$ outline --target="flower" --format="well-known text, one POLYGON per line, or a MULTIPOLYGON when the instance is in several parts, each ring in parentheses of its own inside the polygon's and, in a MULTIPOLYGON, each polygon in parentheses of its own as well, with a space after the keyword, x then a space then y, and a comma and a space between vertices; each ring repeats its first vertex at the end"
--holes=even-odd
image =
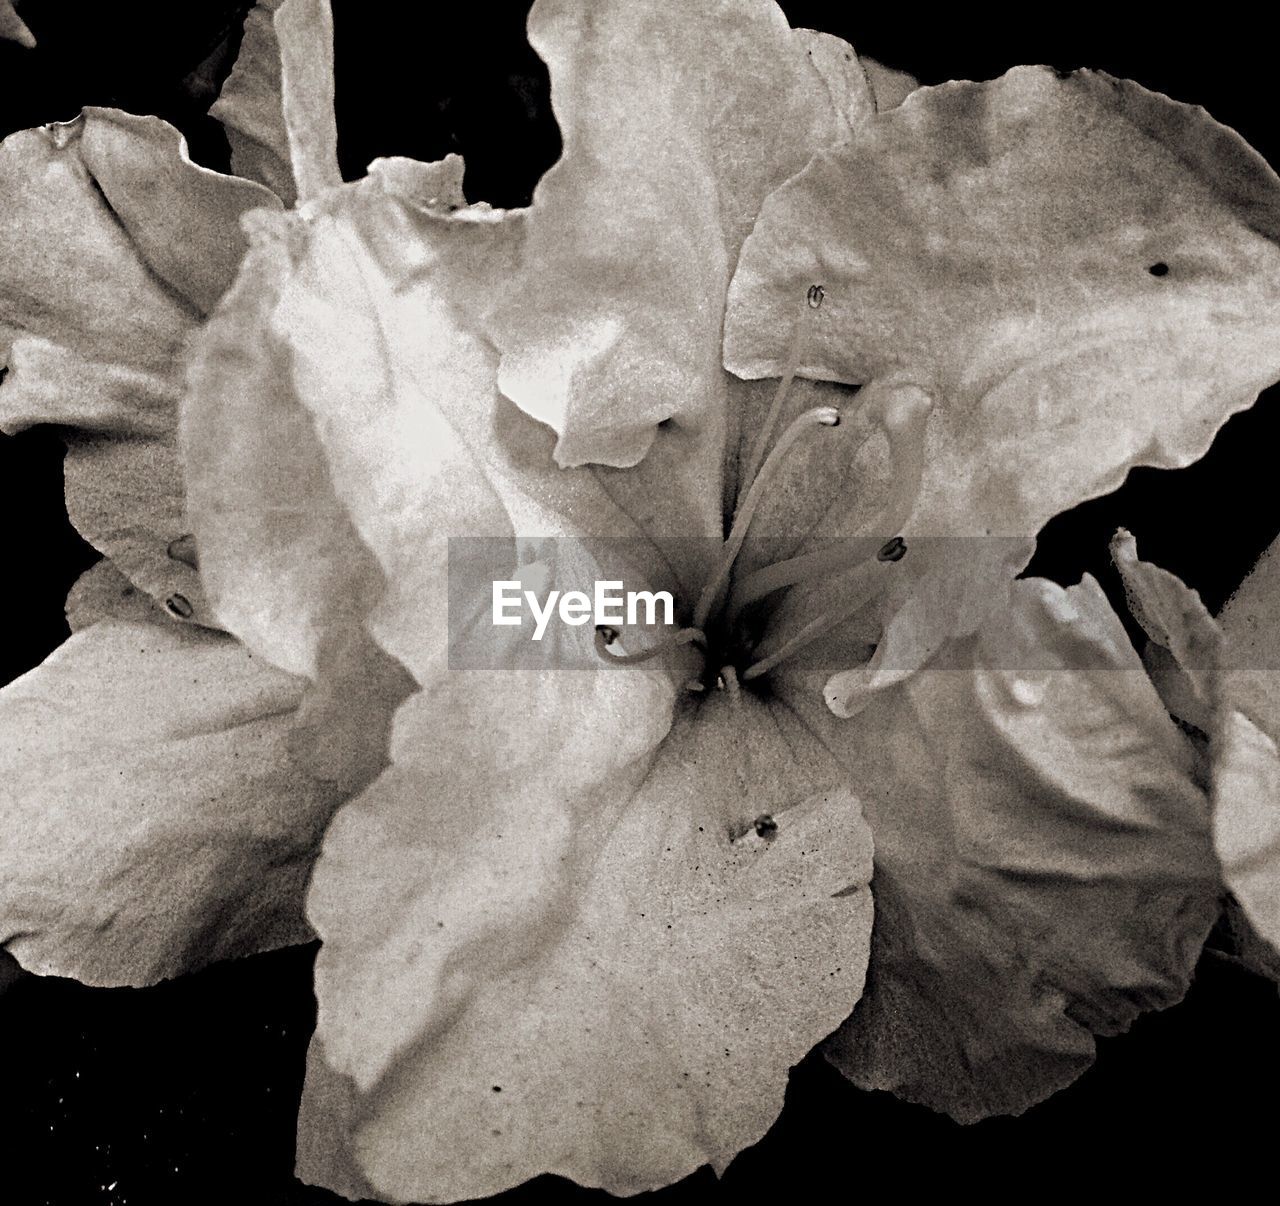
MULTIPOLYGON (((23 737, 9 781, 32 785, 73 747, 89 776, 107 764, 166 821, 135 874, 116 835, 97 915, 81 916, 87 873, 46 858, 7 889, 8 943, 21 958, 106 979, 165 974, 196 958, 280 942, 321 829, 305 911, 323 941, 315 976, 319 1010, 299 1122, 299 1174, 350 1196, 450 1200, 494 1192, 548 1170, 624 1193, 666 1184, 705 1163, 721 1169, 777 1116, 789 1068, 818 1043, 850 1077, 967 1118, 1026 1109, 1088 1066, 1094 1038, 1180 996, 1217 909, 1221 881, 1194 759, 1097 585, 1015 581, 1046 518, 1117 483, 1133 463, 1185 464, 1280 371, 1275 176, 1234 136, 1199 113, 1103 76, 1022 69, 993 82, 889 93, 839 40, 791 29, 768 0, 707 6, 538 0, 529 36, 549 67, 565 152, 522 212, 465 204, 458 162, 380 161, 346 186, 312 152, 331 147, 321 6, 285 0, 232 76, 270 118, 261 180, 293 179, 300 204, 243 215, 248 252, 182 355, 180 524, 195 537, 205 614, 244 644, 114 609, 0 698, 0 716, 23 737), (504 539, 527 564, 531 542, 558 538, 551 577, 611 568, 625 538, 632 572, 680 600, 682 634, 656 654, 646 631, 562 635, 535 665, 465 673, 448 662, 449 537, 504 539), (161 675, 197 676, 201 696, 165 724, 146 713, 144 756, 101 745, 101 723, 161 675), (221 855, 242 825, 243 866, 221 856, 184 916, 138 917, 137 888, 173 902, 195 856, 221 855), (216 810, 202 806, 244 747, 259 775, 216 810), (95 935, 143 931, 147 961, 95 935), (192 791, 160 810, 156 767, 192 791), (252 65, 281 61, 282 102, 252 65), (587 674, 568 663, 573 652, 616 661, 587 674)), ((56 782, 8 805, 98 854, 104 837, 65 806, 92 789, 56 782)), ((167 600, 172 512, 143 557, 128 540, 106 549, 129 580, 167 600)), ((0 407, 24 377, 17 339, 0 407)))

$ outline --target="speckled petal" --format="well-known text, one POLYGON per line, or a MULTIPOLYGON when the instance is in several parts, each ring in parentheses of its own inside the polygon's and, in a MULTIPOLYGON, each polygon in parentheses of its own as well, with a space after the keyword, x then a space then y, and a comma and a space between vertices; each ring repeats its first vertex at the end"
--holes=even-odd
POLYGON ((1193 780, 1191 751, 1163 708, 1101 591, 1090 578, 1069 590, 1035 579, 1015 583, 1008 605, 952 652, 945 667, 927 667, 847 721, 827 719, 813 702, 788 700, 808 713, 862 798, 876 846, 876 921, 867 987, 862 1003, 827 1048, 829 1058, 859 1086, 888 1090, 968 1122, 994 1114, 1019 1113, 1075 1079, 1094 1059, 1094 1035, 1122 1032, 1139 1013, 1180 1000, 1217 911, 1218 875, 1209 832, 1208 802, 1193 780))
POLYGON ((996 81, 922 88, 863 126, 856 138, 826 152, 769 197, 743 252, 729 295, 724 363, 742 377, 780 376, 796 299, 815 280, 826 292, 801 353, 801 374, 863 386, 864 405, 873 406, 914 390, 929 397, 921 491, 904 531, 920 535, 1031 536, 1053 515, 1118 485, 1133 464, 1181 466, 1202 455, 1219 426, 1280 374, 1280 181, 1244 142, 1199 111, 1102 74, 1079 72, 1063 79, 1045 68, 1018 68, 996 81))
POLYGON ((667 679, 636 670, 455 675, 437 691, 410 699, 397 718, 393 768, 335 820, 313 882, 308 912, 325 940, 317 969, 319 1021, 304 1098, 300 1176, 349 1190, 365 1182, 390 1200, 458 1200, 491 1194, 548 1171, 625 1194, 665 1185, 708 1162, 718 1169, 765 1132, 780 1110, 788 1069, 840 1022, 861 989, 870 927, 870 846, 857 803, 845 785, 814 770, 833 766, 795 721, 744 698, 740 714, 725 696, 682 710, 669 733, 673 695, 667 679), (334 1158, 345 1147, 356 1173, 334 1158), (308 1105, 313 1092, 331 1108, 308 1105))
POLYGON ((321 836, 339 797, 293 765, 286 748, 301 683, 257 661, 231 638, 158 618, 147 620, 103 619, 76 633, 40 666, 0 691, 0 809, 6 837, 0 861, 0 941, 27 969, 101 985, 142 985, 216 961, 310 939, 301 899, 321 836))

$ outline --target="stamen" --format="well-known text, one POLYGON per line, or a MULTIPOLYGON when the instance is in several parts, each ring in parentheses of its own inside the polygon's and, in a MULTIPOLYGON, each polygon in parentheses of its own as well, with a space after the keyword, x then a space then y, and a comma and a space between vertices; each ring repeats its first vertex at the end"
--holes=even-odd
POLYGON ((746 682, 765 674, 809 644, 855 615, 876 598, 883 588, 884 577, 893 563, 869 558, 857 566, 851 573, 844 599, 838 606, 811 621, 785 643, 750 666, 741 675, 741 681, 746 682))
POLYGON ((694 628, 703 629, 719 600, 745 538, 753 515, 768 484, 774 478, 791 447, 804 435, 819 426, 832 427, 839 425, 840 413, 835 407, 818 407, 805 412, 793 421, 778 440, 753 481, 736 515, 715 570, 699 598, 693 617, 694 628))
POLYGON ((700 629, 692 627, 682 629, 647 650, 631 654, 613 654, 607 650, 619 638, 617 630, 603 624, 595 629, 595 649, 598 656, 609 665, 630 666, 645 662, 689 644, 696 644, 705 650, 707 642, 706 636, 700 629))
POLYGON ((777 590, 819 577, 829 577, 849 570, 866 558, 858 554, 866 546, 866 541, 841 540, 819 550, 774 563, 753 572, 735 586, 730 595, 728 617, 730 626, 745 608, 777 590))
MULTIPOLYGON (((749 490, 764 458, 769 441, 782 411, 784 402, 797 373, 807 330, 807 316, 803 311, 795 322, 787 349, 783 373, 774 394, 769 411, 755 441, 739 486, 739 491, 749 490)), ((806 296, 806 310, 817 310, 821 306, 825 296, 825 289, 819 283, 810 287, 806 296)))

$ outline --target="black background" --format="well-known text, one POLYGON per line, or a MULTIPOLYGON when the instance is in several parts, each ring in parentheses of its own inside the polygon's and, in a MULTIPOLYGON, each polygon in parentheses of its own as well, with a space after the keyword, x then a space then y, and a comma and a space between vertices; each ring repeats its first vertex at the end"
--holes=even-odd
MULTIPOLYGON (((293 1127, 314 1006, 310 985, 311 947, 233 963, 150 990, 90 990, 68 982, 22 976, 0 992, 0 1201, 64 1206, 331 1203, 339 1200, 292 1179, 293 1127)), ((1072 1087, 1019 1119, 997 1119, 967 1128, 880 1094, 859 1093, 813 1056, 794 1073, 783 1117, 765 1141, 740 1157, 719 1183, 706 1171, 654 1197, 668 1203, 763 1196, 822 1202, 871 1193, 1150 1193, 1207 1174, 1227 1193, 1231 1178, 1267 1177, 1280 1118, 1280 1001, 1273 986, 1208 955, 1184 1004, 1140 1020, 1129 1035, 1101 1042, 1097 1066, 1072 1087)), ((466 155, 469 199, 521 205, 559 150, 543 69, 523 40, 523 3, 399 4, 336 0, 338 107, 344 174, 355 177, 374 154, 466 155)), ((792 23, 838 32, 863 52, 930 82, 993 76, 1020 62, 1099 67, 1206 108, 1280 165, 1280 124, 1270 33, 1241 20, 1125 26, 1112 8, 1094 17, 1081 8, 1042 10, 1037 25, 903 6, 896 15, 867 16, 864 5, 783 3, 792 23)), ((86 102, 161 114, 185 129, 198 159, 225 167, 226 143, 202 113, 233 51, 243 2, 150 0, 112 3, 28 0, 20 9, 41 43, 33 53, 0 44, 0 131, 71 117, 86 102)), ((1179 573, 1216 608, 1280 527, 1273 472, 1280 404, 1270 396, 1228 424, 1203 462, 1180 472, 1136 470, 1122 489, 1051 522, 1031 570, 1071 583, 1087 570, 1114 588, 1105 543, 1119 523, 1136 532, 1144 555, 1179 573)), ((60 446, 53 432, 37 431, 0 442, 0 595, 9 614, 0 649, 2 682, 38 663, 66 634, 61 608, 67 588, 94 557, 67 524, 61 501, 60 446)), ((512 1203, 584 1201, 603 1197, 547 1177, 505 1196, 512 1203)))

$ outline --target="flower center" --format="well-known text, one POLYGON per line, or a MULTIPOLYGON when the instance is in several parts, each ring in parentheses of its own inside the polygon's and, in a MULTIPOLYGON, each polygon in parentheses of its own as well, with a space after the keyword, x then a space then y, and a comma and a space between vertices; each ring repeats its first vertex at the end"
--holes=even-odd
POLYGON ((825 299, 824 287, 812 285, 792 333, 783 372, 743 473, 730 529, 694 607, 690 624, 652 647, 635 653, 614 650, 619 633, 606 625, 596 629, 596 651, 608 665, 631 666, 691 646, 703 655, 703 674, 686 684, 689 690, 702 691, 711 686, 736 692, 740 685, 759 680, 785 660, 858 614, 887 588, 908 547, 900 531, 911 515, 921 487, 927 421, 933 405, 928 394, 915 384, 899 381, 861 388, 857 406, 888 439, 892 488, 869 531, 891 536, 874 552, 868 552, 866 540, 839 539, 821 548, 741 573, 741 553, 760 505, 776 485, 785 462, 797 446, 841 424, 841 410, 831 406, 815 407, 794 418, 770 446, 801 361, 810 321, 825 299), (772 631, 758 621, 766 600, 789 588, 839 579, 839 599, 789 633, 772 631))

